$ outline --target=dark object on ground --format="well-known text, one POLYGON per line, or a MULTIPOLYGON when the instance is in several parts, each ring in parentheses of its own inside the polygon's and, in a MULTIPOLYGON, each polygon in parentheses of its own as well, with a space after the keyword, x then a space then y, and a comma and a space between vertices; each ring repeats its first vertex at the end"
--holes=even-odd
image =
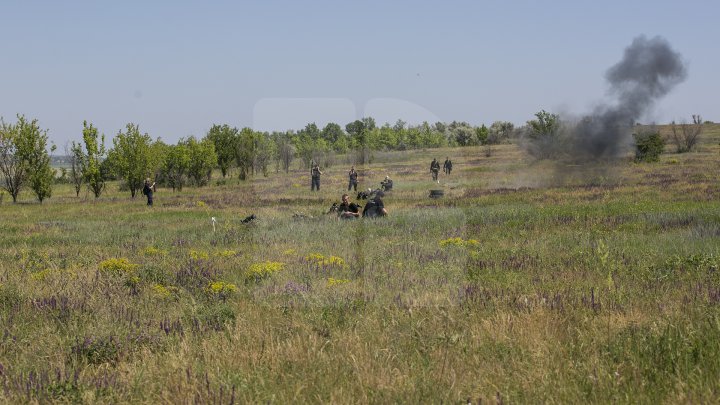
POLYGON ((384 205, 382 198, 384 196, 384 192, 378 190, 374 197, 368 201, 364 208, 362 213, 362 217, 373 218, 385 216, 384 205))
POLYGON ((339 206, 340 204, 336 202, 334 202, 327 213, 325 214, 329 214, 334 213, 336 214, 339 213, 339 206))
POLYGON ((429 197, 432 198, 440 198, 444 196, 444 190, 430 190, 430 194, 429 197))
POLYGON ((258 218, 254 215, 256 214, 251 214, 251 215, 243 219, 241 222, 245 224, 248 224, 256 220, 258 218))
POLYGON ((380 189, 376 189, 374 190, 368 189, 368 191, 363 191, 359 192, 356 199, 360 200, 363 199, 369 199, 374 197, 377 193, 383 191, 380 189))

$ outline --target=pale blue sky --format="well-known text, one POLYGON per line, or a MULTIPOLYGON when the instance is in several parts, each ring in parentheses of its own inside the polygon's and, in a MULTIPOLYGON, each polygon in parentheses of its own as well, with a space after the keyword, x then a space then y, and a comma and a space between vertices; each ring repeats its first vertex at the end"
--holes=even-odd
POLYGON ((577 113, 587 111, 606 96, 605 71, 621 59, 624 49, 637 35, 664 36, 688 64, 688 79, 658 104, 645 121, 687 120, 695 112, 710 120, 720 120, 716 100, 720 92, 720 57, 718 53, 720 2, 714 1, 374 1, 138 1, 25 1, 3 0, 0 4, 0 117, 13 122, 17 112, 38 120, 59 147, 69 140, 79 140, 83 119, 93 122, 109 139, 128 122, 138 123, 142 131, 171 142, 188 135, 202 136, 214 122, 267 130, 297 129, 314 120, 319 126, 333 120, 344 126, 349 121, 369 114, 380 121, 461 120, 476 124, 505 120, 521 125, 540 109, 577 113))

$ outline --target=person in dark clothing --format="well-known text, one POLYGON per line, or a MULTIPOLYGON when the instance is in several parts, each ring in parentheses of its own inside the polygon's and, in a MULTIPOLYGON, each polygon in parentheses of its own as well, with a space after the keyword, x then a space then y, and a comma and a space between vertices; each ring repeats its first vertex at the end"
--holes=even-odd
POLYGON ((355 166, 352 166, 349 172, 349 180, 348 191, 350 191, 352 187, 357 193, 358 175, 358 174, 354 167, 355 166))
POLYGON ((150 180, 151 179, 147 178, 144 183, 144 186, 142 191, 143 193, 147 198, 147 205, 152 207, 153 203, 153 193, 155 185, 155 183, 150 184, 150 180))
POLYGON ((319 192, 320 186, 320 177, 323 173, 321 172, 317 163, 313 163, 312 167, 311 168, 311 191, 318 190, 319 192))
POLYGON ((393 182, 392 179, 389 178, 389 176, 385 176, 387 177, 382 181, 381 182, 381 189, 384 191, 388 191, 392 190, 393 186, 393 182))
POLYGON ((348 194, 342 194, 342 200, 341 204, 337 208, 339 218, 346 219, 352 219, 360 217, 360 208, 357 204, 349 202, 349 198, 348 194))
POLYGON ((432 180, 434 181, 438 181, 439 183, 438 176, 440 168, 439 162, 435 159, 431 162, 430 170, 432 175, 432 180))
POLYGON ((372 199, 366 204, 362 214, 363 218, 364 217, 372 218, 385 216, 387 215, 387 211, 384 206, 384 203, 382 199, 384 195, 383 191, 378 191, 372 199))
POLYGON ((452 167, 452 163, 448 156, 447 158, 446 156, 446 161, 444 162, 443 169, 444 173, 448 175, 451 173, 452 167))

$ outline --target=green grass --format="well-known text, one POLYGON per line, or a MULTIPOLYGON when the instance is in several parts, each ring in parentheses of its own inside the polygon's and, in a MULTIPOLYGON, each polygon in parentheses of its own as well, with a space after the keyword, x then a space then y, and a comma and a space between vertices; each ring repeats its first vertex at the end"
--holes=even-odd
POLYGON ((51 199, 40 205, 25 191, 16 205, 6 195, 0 206, 0 400, 4 402, 172 403, 287 402, 529 402, 590 403, 718 402, 720 373, 720 182, 716 175, 719 157, 720 126, 709 126, 696 153, 662 155, 659 163, 635 164, 629 159, 603 167, 570 167, 549 162, 530 162, 516 145, 497 145, 489 158, 481 147, 377 154, 374 163, 360 168, 360 188, 375 186, 389 173, 397 186, 384 200, 391 216, 377 220, 341 221, 323 214, 346 189, 346 166, 340 163, 326 170, 320 193, 310 193, 305 169, 242 182, 234 178, 203 189, 158 190, 153 209, 110 186, 98 201, 83 191, 78 199, 69 185, 57 186, 51 199), (454 173, 432 184, 427 166, 433 157, 452 157, 454 173), (100 263, 115 258, 134 264, 108 271, 100 263), (284 263, 258 276, 248 276, 248 270, 264 268, 266 262, 284 263), (434 201, 427 196, 433 188, 444 188, 446 197, 434 201), (249 226, 240 221, 253 212, 260 219, 249 226), (215 233, 209 217, 218 221, 215 233))

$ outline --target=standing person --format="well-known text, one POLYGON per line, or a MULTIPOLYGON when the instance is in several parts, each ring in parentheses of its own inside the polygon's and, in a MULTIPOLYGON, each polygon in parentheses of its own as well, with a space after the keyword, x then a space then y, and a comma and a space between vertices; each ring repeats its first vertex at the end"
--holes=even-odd
POLYGON ((155 181, 151 184, 150 185, 150 180, 151 179, 147 178, 144 183, 144 186, 142 192, 147 198, 147 205, 152 207, 153 203, 153 194, 155 185, 155 181))
POLYGON ((445 174, 449 175, 451 173, 452 169, 452 163, 448 156, 447 158, 446 156, 446 161, 444 162, 443 169, 445 173, 445 174))
POLYGON ((349 180, 348 191, 350 191, 352 187, 357 193, 357 188, 358 180, 357 182, 358 174, 355 169, 353 165, 349 172, 349 180))
POLYGON ((313 162, 311 169, 311 191, 315 191, 315 190, 319 191, 320 187, 320 177, 323 173, 321 172, 317 163, 313 162))
POLYGON ((349 202, 349 198, 348 194, 343 194, 341 198, 342 198, 342 202, 338 207, 338 216, 343 219, 351 219, 360 217, 360 212, 359 208, 360 208, 357 204, 349 202))
POLYGON ((439 162, 434 158, 432 162, 431 163, 430 170, 432 174, 432 180, 434 181, 438 181, 439 184, 438 176, 440 168, 439 162))

